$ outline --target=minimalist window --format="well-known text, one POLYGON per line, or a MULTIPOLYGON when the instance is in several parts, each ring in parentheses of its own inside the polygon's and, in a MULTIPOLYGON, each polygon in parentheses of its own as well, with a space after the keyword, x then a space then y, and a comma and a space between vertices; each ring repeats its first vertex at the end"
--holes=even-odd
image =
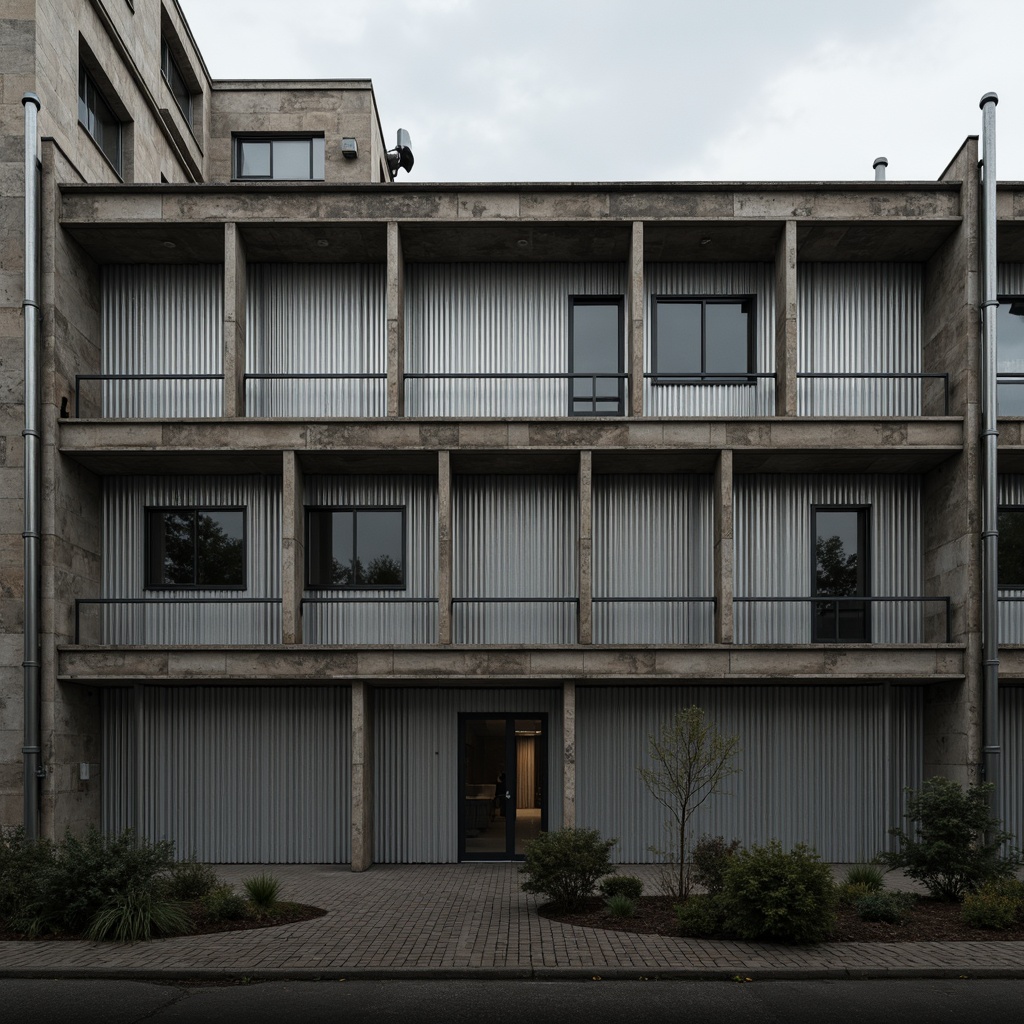
POLYGON ((1002 588, 1024 588, 1024 507, 1000 507, 998 514, 998 585, 1002 588))
POLYGON ((325 175, 325 141, 323 137, 289 137, 248 136, 235 138, 235 178, 246 180, 323 180, 325 175))
POLYGON ((866 641, 870 639, 870 604, 856 599, 869 596, 868 562, 868 508, 818 507, 812 510, 812 523, 814 576, 812 582, 813 603, 812 616, 814 642, 837 642, 866 641))
POLYGON ((998 377, 997 398, 998 415, 1010 417, 1024 417, 1024 296, 1012 297, 1000 297, 997 313, 997 335, 998 339, 997 368, 998 377))
POLYGON ((746 374, 754 372, 753 337, 753 297, 690 297, 656 296, 654 300, 653 355, 654 380, 658 383, 744 382, 746 374))
POLYGON ((405 588, 405 509, 401 507, 334 507, 307 509, 307 586, 315 588, 358 589, 405 588))
POLYGON ((570 301, 570 371, 569 406, 571 415, 622 415, 624 410, 623 362, 623 304, 621 298, 574 297, 570 301))
POLYGON ((79 75, 79 121, 94 140, 118 174, 122 172, 122 124, 100 92, 93 78, 84 68, 80 66, 79 75))
POLYGON ((162 52, 161 63, 163 76, 175 99, 178 106, 189 125, 193 125, 193 99, 192 92, 183 75, 172 53, 168 42, 165 38, 162 42, 162 52))
POLYGON ((241 589, 245 587, 245 510, 241 508, 147 508, 148 555, 147 588, 224 588, 241 589))

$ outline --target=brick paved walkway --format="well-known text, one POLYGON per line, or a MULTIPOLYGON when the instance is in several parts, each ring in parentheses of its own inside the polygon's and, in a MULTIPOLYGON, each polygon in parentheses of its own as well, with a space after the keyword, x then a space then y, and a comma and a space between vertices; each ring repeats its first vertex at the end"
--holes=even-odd
MULTIPOLYGON (((538 917, 535 898, 521 893, 515 866, 508 864, 383 865, 358 875, 341 866, 275 866, 267 868, 283 880, 283 897, 326 907, 328 915, 311 921, 272 928, 165 940, 131 946, 82 942, 0 942, 0 976, 171 977, 226 975, 311 977, 428 975, 484 977, 596 975, 604 977, 679 976, 833 977, 951 975, 1024 977, 1024 942, 876 943, 836 943, 804 948, 752 943, 700 941, 567 926, 538 917)), ((220 867, 222 877, 236 882, 263 869, 251 866, 220 867)), ((628 868, 654 884, 653 868, 628 868)))

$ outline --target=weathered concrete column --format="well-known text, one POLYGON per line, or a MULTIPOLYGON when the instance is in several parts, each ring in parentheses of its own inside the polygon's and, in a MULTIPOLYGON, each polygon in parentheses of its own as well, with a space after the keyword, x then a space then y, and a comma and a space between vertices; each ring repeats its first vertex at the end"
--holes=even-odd
POLYGON ((797 412, 797 227, 796 221, 787 221, 780 235, 775 264, 775 342, 776 402, 775 415, 780 416, 795 416, 797 412))
POLYGON ((439 450, 438 455, 438 619, 439 644, 452 644, 452 532, 450 452, 439 450))
POLYGON ((282 559, 281 570, 282 592, 282 643, 287 644, 301 644, 303 640, 301 599, 303 592, 305 558, 304 549, 304 474, 297 453, 289 450, 283 453, 282 510, 282 559))
POLYGON ((364 871, 373 865, 373 687, 366 682, 352 683, 351 692, 352 765, 351 784, 351 871, 364 871))
POLYGON ((225 224, 224 253, 224 285, 223 357, 224 387, 223 391, 224 413, 226 417, 245 417, 245 390, 244 383, 245 361, 247 285, 247 261, 244 243, 237 225, 229 222, 225 224))
POLYGON ((583 449, 579 454, 578 493, 579 520, 578 563, 578 644, 592 644, 592 562, 593 558, 592 545, 592 451, 583 449))
POLYGON ((629 389, 628 414, 632 416, 643 416, 644 328, 644 227, 642 222, 633 222, 630 252, 627 337, 627 367, 629 374, 629 389))
POLYGON ((733 572, 734 550, 733 517, 733 451, 727 449, 719 452, 714 475, 714 581, 716 601, 715 614, 715 643, 728 644, 733 642, 734 632, 734 585, 733 572))
POLYGON ((387 416, 392 417, 403 416, 405 411, 404 390, 404 259, 399 225, 395 222, 387 222, 387 281, 386 304, 387 334, 387 416))
POLYGON ((576 826, 576 684, 566 681, 563 686, 563 827, 572 828, 576 826))

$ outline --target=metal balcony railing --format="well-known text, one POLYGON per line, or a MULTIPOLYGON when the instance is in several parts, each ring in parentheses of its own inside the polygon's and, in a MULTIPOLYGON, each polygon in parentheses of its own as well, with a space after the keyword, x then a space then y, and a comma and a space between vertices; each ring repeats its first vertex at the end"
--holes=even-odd
POLYGON ((305 643, 330 645, 359 644, 421 644, 436 643, 438 638, 437 612, 439 603, 437 597, 378 597, 336 594, 327 596, 303 597, 300 603, 303 616, 303 639, 305 643))
MULTIPOLYGON (((847 405, 848 409, 823 408, 819 413, 812 409, 800 415, 898 416, 921 415, 908 409, 893 408, 900 406, 921 405, 921 393, 903 393, 897 388, 885 390, 878 388, 849 395, 821 395, 812 385, 807 400, 811 405, 847 405)), ((943 415, 949 415, 949 373, 897 372, 838 372, 797 372, 797 380, 822 381, 919 381, 923 383, 932 380, 941 381, 943 396, 942 401, 943 415)))
POLYGON ((86 412, 86 416, 96 415, 106 418, 172 418, 217 417, 223 415, 222 395, 214 394, 215 388, 201 389, 191 392, 178 386, 183 382, 224 382, 224 374, 167 374, 151 373, 109 374, 79 374, 75 376, 74 413, 76 418, 82 417, 83 395, 83 382, 101 382, 104 386, 98 399, 87 393, 84 404, 97 408, 99 412, 86 412))

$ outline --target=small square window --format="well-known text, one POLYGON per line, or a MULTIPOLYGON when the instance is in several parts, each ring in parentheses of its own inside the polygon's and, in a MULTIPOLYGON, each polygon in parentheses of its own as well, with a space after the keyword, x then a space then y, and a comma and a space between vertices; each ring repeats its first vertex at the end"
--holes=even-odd
POLYGON ((81 124, 94 140, 118 174, 122 174, 122 124, 100 92, 94 80, 84 67, 80 66, 79 75, 78 115, 81 124))
POLYGON ((190 127, 193 125, 193 95, 172 53, 167 39, 162 39, 161 62, 163 77, 169 88, 180 110, 190 127))
POLYGON ((245 589, 245 512, 243 508, 176 508, 147 508, 147 588, 245 589))
POLYGON ((754 361, 752 297, 696 297, 654 296, 653 363, 654 382, 663 384, 686 383, 747 383, 753 381, 754 361))
POLYGON ((325 176, 325 139, 321 136, 302 137, 298 136, 271 137, 267 136, 240 136, 235 138, 235 180, 323 180, 325 176))
POLYGON ((307 508, 307 585, 312 588, 337 589, 405 589, 405 509, 401 507, 354 507, 307 508))

